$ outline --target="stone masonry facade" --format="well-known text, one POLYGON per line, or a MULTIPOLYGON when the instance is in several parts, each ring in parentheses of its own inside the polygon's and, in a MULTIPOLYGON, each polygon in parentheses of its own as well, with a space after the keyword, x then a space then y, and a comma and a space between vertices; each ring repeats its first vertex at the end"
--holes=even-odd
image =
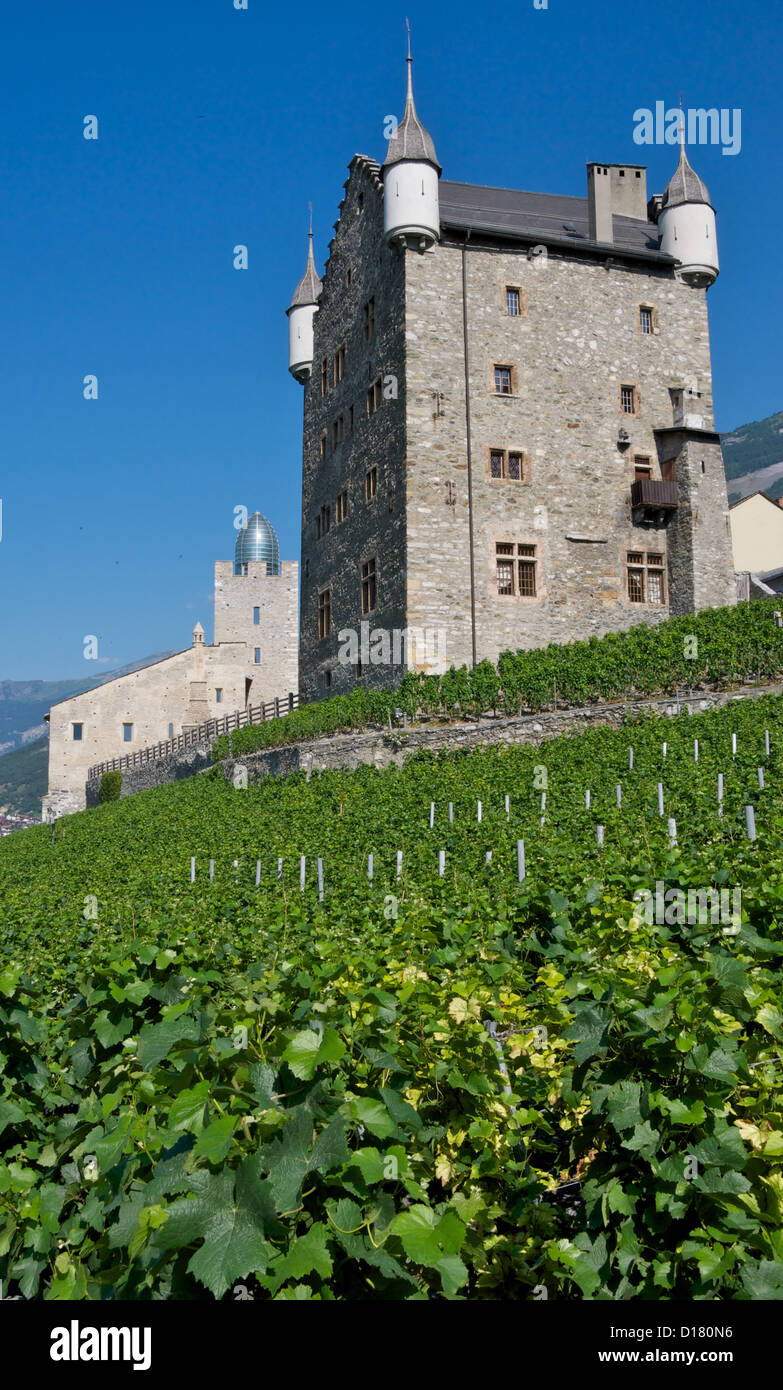
POLYGON ((474 660, 493 660, 500 652, 584 638, 735 600, 727 501, 719 439, 714 430, 706 291, 686 284, 666 261, 613 254, 602 258, 574 246, 530 258, 528 248, 481 236, 463 238, 443 228, 440 243, 423 253, 384 244, 383 195, 377 164, 356 155, 346 187, 314 323, 314 359, 304 403, 300 690, 308 701, 350 690, 359 681, 382 686, 399 682, 405 665, 441 670, 474 660), (363 618, 372 629, 438 632, 437 658, 408 643, 402 664, 340 661, 340 630, 359 628, 363 618), (649 467, 651 481, 676 481, 677 506, 664 513, 632 511, 631 488, 638 464, 649 467), (632 568, 663 570, 662 601, 634 601, 632 568), (513 547, 514 593, 500 593, 497 546, 513 547), (493 454, 522 456, 521 479, 491 476, 493 454), (375 608, 362 613, 362 564, 375 561, 375 608), (677 393, 691 388, 700 413, 683 424, 677 414, 677 393), (319 636, 319 594, 329 591, 328 634, 319 636), (495 367, 510 370, 510 393, 495 392, 495 367), (621 388, 633 389, 633 413, 623 410, 621 388), (507 289, 516 290, 519 314, 507 313, 507 289), (653 331, 641 332, 641 308, 649 310, 653 331), (342 520, 337 497, 348 489, 348 514, 342 520), (344 344, 340 380, 335 380, 335 358, 344 344), (368 342, 367 306, 371 301, 374 332, 368 342), (469 504, 468 425, 472 516, 469 504), (374 492, 365 481, 376 470, 374 492))

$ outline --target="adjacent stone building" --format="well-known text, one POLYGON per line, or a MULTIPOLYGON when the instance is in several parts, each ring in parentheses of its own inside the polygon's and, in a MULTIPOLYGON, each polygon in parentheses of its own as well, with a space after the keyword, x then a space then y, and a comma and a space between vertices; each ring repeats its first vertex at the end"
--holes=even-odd
POLYGON ((211 719, 271 700, 298 689, 297 633, 298 563, 280 560, 277 536, 269 522, 257 511, 238 533, 234 562, 215 563, 214 643, 206 646, 202 624, 196 623, 190 648, 53 706, 48 717, 50 726, 48 794, 43 798, 43 816, 46 821, 86 806, 85 787, 90 767, 169 740, 211 719))
POLYGON ((415 113, 409 56, 407 106, 381 166, 365 155, 353 156, 323 279, 316 274, 311 242, 305 274, 289 309, 289 369, 304 386, 300 691, 305 700, 348 690, 357 682, 396 684, 406 668, 441 670, 515 649, 584 637, 735 601, 727 496, 719 437, 714 428, 706 290, 719 274, 714 211, 684 149, 665 193, 648 199, 644 167, 590 163, 586 199, 443 181, 432 140, 415 113))

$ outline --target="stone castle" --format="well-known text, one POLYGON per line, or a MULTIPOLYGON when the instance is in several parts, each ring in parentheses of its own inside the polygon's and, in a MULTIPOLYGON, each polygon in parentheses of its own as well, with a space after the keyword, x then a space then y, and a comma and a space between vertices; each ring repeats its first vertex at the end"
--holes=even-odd
POLYGON ((502 651, 591 636, 735 601, 727 497, 719 436, 714 430, 706 291, 718 276, 715 212, 681 142, 678 166, 664 193, 648 198, 643 166, 589 163, 586 199, 443 181, 432 138, 415 112, 409 54, 406 104, 381 166, 368 156, 354 155, 322 281, 316 273, 311 238, 306 270, 289 308, 289 369, 304 387, 300 692, 307 701, 350 690, 356 682, 393 685, 408 667, 433 670, 495 658, 502 651))
POLYGON ((308 702, 367 685, 396 685, 407 668, 440 671, 516 649, 582 638, 736 601, 726 487, 719 437, 714 428, 706 293, 719 271, 714 209, 681 141, 678 165, 663 195, 648 196, 642 166, 590 163, 585 199, 444 181, 432 138, 415 112, 409 51, 406 102, 402 122, 392 122, 383 165, 359 153, 352 158, 323 280, 316 271, 311 233, 305 273, 289 307, 289 370, 304 387, 301 586, 297 637, 298 564, 279 562, 278 538, 258 512, 240 533, 234 562, 215 565, 215 645, 196 627, 190 649, 51 708, 48 818, 84 806, 87 768, 173 737, 208 720, 294 690, 308 702))

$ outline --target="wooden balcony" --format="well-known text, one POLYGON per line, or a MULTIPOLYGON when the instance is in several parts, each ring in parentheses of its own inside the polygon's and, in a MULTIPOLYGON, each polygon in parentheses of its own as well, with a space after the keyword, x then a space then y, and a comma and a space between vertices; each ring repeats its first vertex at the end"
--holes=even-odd
POLYGON ((634 509, 638 507, 649 508, 657 510, 675 510, 678 505, 678 490, 676 481, 667 481, 645 478, 633 482, 631 486, 631 502, 634 509))

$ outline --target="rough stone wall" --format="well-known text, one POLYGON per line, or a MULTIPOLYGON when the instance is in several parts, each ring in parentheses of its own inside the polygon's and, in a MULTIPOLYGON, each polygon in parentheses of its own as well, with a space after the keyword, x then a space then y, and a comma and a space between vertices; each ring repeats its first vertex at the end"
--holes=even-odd
MULTIPOLYGON (((498 250, 470 242, 467 254, 468 345, 470 380, 477 657, 495 659, 504 648, 525 648, 597 635, 668 617, 669 605, 631 603, 628 595, 626 554, 637 549, 667 554, 667 528, 632 525, 630 493, 635 455, 647 456, 659 478, 655 430, 674 425, 671 388, 692 385, 699 390, 706 429, 712 426, 711 375, 705 293, 688 287, 669 270, 558 256, 529 260, 525 251, 498 250), (495 543, 535 544, 538 564, 536 598, 500 596, 496 590, 495 543), (527 482, 491 480, 488 455, 493 448, 524 453, 528 467, 527 482), (496 397, 492 381, 494 364, 512 366, 512 396, 496 397), (519 287, 523 313, 513 318, 505 312, 505 286, 519 287), (636 386, 637 414, 621 411, 620 386, 636 386), (639 308, 652 307, 659 332, 641 334, 639 308), (619 428, 628 430, 630 447, 618 449, 619 428)), ((443 243, 423 255, 406 252, 407 448, 407 621, 413 626, 440 626, 446 633, 446 665, 471 661, 470 584, 461 247, 443 243), (433 392, 440 393, 440 415, 433 411, 433 392)), ((725 534, 725 491, 712 464, 708 483, 699 480, 698 528, 693 531, 693 606, 734 602, 714 533, 725 534)))
POLYGON ((679 506, 670 524, 669 551, 670 610, 674 616, 709 607, 733 604, 737 599, 736 580, 733 569, 731 534, 723 458, 718 435, 699 435, 693 432, 679 431, 659 441, 659 451, 670 456, 675 453, 679 506))
MULTIPOLYGON (((404 318, 404 261, 402 253, 384 243, 382 194, 377 166, 360 155, 352 161, 314 323, 314 358, 312 374, 305 388, 303 444, 302 573, 300 628, 300 691, 307 701, 349 691, 357 683, 352 661, 339 661, 340 647, 348 659, 347 641, 338 639, 341 630, 361 631, 360 563, 377 557, 377 603, 375 611, 364 616, 372 629, 401 630, 405 625, 404 318), (331 592, 331 635, 318 639, 318 592, 328 586, 331 592), (387 395, 371 418, 366 413, 367 389, 378 377, 387 379, 387 395), (371 343, 365 342, 363 308, 372 297, 375 302, 375 334, 371 343), (346 346, 345 375, 336 386, 333 381, 334 355, 343 342, 346 346), (331 508, 331 526, 324 536, 316 539, 316 519, 323 505, 331 508), (371 501, 365 500, 365 476, 371 466, 377 467, 377 493, 371 501), (348 516, 336 522, 336 498, 345 486, 348 490, 348 516), (344 439, 333 445, 333 421, 343 415, 344 439), (321 395, 321 363, 328 358, 328 390, 321 395), (326 456, 321 458, 321 434, 326 434, 326 456), (353 430, 348 416, 353 406, 353 430)), ((402 666, 368 664, 365 656, 361 678, 367 684, 388 685, 401 679, 402 666)))
POLYGON ((248 562, 248 575, 234 575, 232 562, 216 562, 215 570, 214 644, 244 643, 246 651, 244 678, 251 682, 247 699, 243 687, 240 702, 232 708, 244 708, 247 703, 255 705, 298 690, 298 594, 299 566, 297 562, 282 561, 280 575, 267 575, 265 562, 248 562), (260 664, 254 663, 255 648, 260 648, 260 664), (259 624, 253 621, 256 606, 259 610, 259 624))
MULTIPOLYGON (((220 765, 226 780, 233 780, 235 767, 246 767, 249 783, 297 771, 350 770, 366 763, 381 767, 394 763, 401 766, 407 758, 422 750, 451 750, 476 748, 490 744, 537 744, 563 733, 574 734, 592 726, 620 727, 632 719, 649 713, 675 717, 681 713, 695 713, 728 705, 733 701, 783 694, 783 682, 757 687, 748 687, 740 693, 712 691, 685 696, 597 704, 580 708, 445 726, 438 724, 389 734, 375 731, 326 737, 223 761, 220 765)), ((123 773, 122 796, 128 795, 200 773, 209 767, 210 740, 175 755, 123 773)), ((97 780, 87 785, 87 805, 99 804, 99 784, 97 780)))

